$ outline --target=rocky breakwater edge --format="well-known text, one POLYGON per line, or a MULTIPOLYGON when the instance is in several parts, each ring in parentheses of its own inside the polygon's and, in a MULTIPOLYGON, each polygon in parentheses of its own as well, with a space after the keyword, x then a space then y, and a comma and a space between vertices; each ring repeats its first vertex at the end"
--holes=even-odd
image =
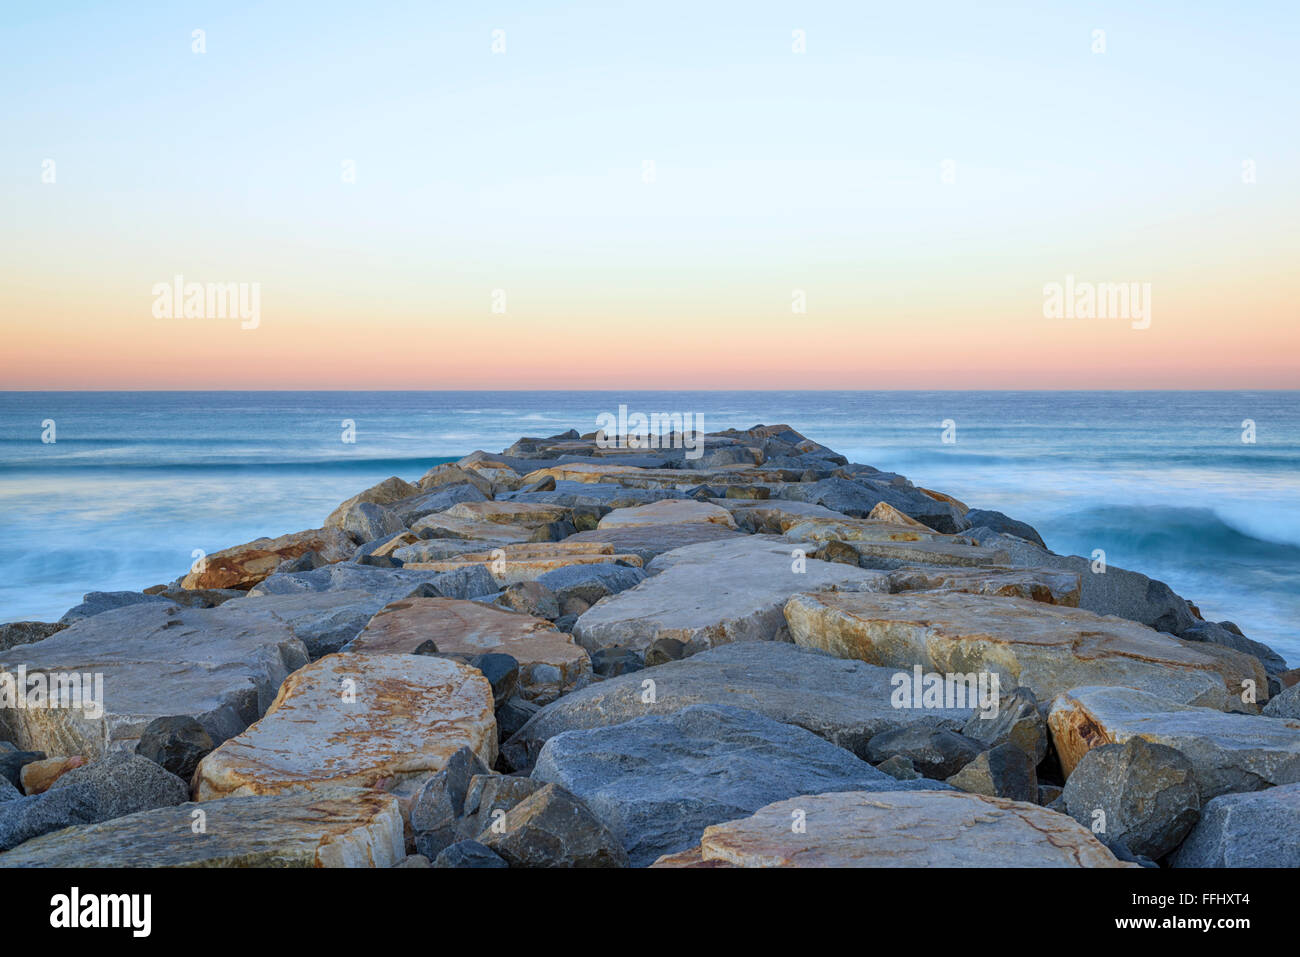
POLYGON ((409 482, 394 476, 344 501, 318 527, 211 553, 174 582, 137 592, 91 592, 59 621, 0 625, 0 866, 675 867, 956 866, 1091 867, 1300 866, 1300 673, 1231 622, 1206 622, 1194 604, 1141 573, 1051 552, 1032 526, 846 458, 782 424, 637 443, 599 433, 521 439, 500 453, 477 451, 409 482))

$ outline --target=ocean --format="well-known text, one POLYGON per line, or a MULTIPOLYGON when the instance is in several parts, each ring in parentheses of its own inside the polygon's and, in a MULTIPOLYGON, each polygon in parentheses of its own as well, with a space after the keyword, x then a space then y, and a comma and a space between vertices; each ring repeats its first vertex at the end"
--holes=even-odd
POLYGON ((1233 620, 1250 637, 1271 644, 1294 666, 1300 662, 1300 392, 511 392, 0 392, 0 529, 0 621, 56 619, 88 590, 139 589, 174 579, 188 568, 194 553, 317 526, 341 500, 393 474, 413 481, 431 466, 478 449, 499 451, 521 436, 593 431, 600 413, 673 412, 699 415, 707 431, 783 422, 854 460, 906 475, 917 485, 951 494, 973 507, 996 509, 1035 525, 1053 551, 1086 555, 1103 548, 1107 562, 1164 580, 1214 620, 1233 620))

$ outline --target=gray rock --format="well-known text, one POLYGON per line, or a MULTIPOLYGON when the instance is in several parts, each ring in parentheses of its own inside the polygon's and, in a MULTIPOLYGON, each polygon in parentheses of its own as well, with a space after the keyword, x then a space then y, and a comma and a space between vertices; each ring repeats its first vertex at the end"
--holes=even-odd
POLYGON ((22 792, 9 781, 8 778, 0 777, 0 803, 23 797, 22 792))
POLYGON ((423 584, 431 585, 440 597, 467 599, 494 593, 499 587, 488 570, 480 564, 446 572, 418 569, 386 569, 346 562, 332 564, 310 572, 288 575, 274 574, 249 590, 250 596, 350 590, 367 592, 383 604, 408 596, 414 589, 423 584))
POLYGON ((594 674, 609 677, 625 675, 639 671, 645 667, 642 657, 634 650, 619 645, 615 645, 597 650, 591 654, 592 670, 594 674))
POLYGON ((1253 655, 1259 660, 1269 675, 1275 677, 1287 670, 1287 663, 1276 651, 1264 644, 1245 637, 1237 629, 1224 627, 1232 623, 1219 623, 1200 621, 1180 633, 1179 637, 1189 641, 1202 641, 1227 647, 1253 655))
POLYGON ((435 490, 416 496, 391 503, 388 507, 402 525, 408 527, 427 515, 443 511, 458 503, 486 501, 488 497, 481 491, 469 483, 438 486, 435 490))
POLYGON ((577 598, 591 605, 604 598, 639 584, 646 576, 643 569, 609 562, 591 564, 569 565, 544 573, 536 579, 537 583, 553 592, 561 606, 571 599, 577 598))
POLYGON ((263 612, 246 611, 242 598, 211 609, 183 608, 173 603, 130 605, 84 619, 41 642, 0 652, 0 673, 26 667, 29 682, 35 674, 70 673, 102 677, 102 707, 56 707, 0 709, 0 735, 28 748, 58 754, 81 754, 91 759, 115 748, 134 749, 147 724, 156 717, 186 714, 198 720, 217 743, 239 733, 267 710, 285 676, 309 662, 306 647, 285 622, 263 612))
POLYGON ((933 499, 916 489, 865 478, 851 479, 833 477, 815 482, 783 485, 780 491, 780 497, 817 504, 855 518, 867 518, 874 507, 883 501, 909 516, 937 531, 947 534, 957 533, 971 527, 958 508, 949 503, 933 499))
POLYGON ((473 840, 466 840, 452 844, 439 853, 432 866, 436 868, 508 868, 508 863, 490 848, 473 840))
POLYGON ((421 788, 411 803, 409 819, 418 852, 433 860, 443 849, 461 838, 457 825, 465 812, 465 803, 472 777, 487 774, 489 770, 473 750, 463 746, 450 757, 445 767, 430 778, 421 788))
POLYGON ((1214 798, 1202 807, 1199 821, 1169 862, 1175 868, 1237 867, 1300 868, 1300 784, 1289 784, 1251 793, 1228 794, 1214 798))
POLYGON ((1295 684, 1269 700, 1263 709, 1263 714, 1270 717, 1300 720, 1300 684, 1295 684))
POLYGON ((501 828, 499 818, 514 807, 546 786, 543 782, 521 776, 494 774, 482 774, 472 778, 465 798, 463 818, 458 822, 458 832, 466 837, 476 838, 486 829, 495 826, 501 828))
POLYGON ((650 667, 682 659, 687 656, 687 646, 681 641, 671 638, 660 638, 653 642, 647 650, 645 657, 645 666, 650 667))
POLYGON ((1030 757, 1034 768, 1045 758, 1048 747, 1048 730, 1045 718, 1032 691, 1022 686, 1009 694, 1000 694, 997 714, 985 718, 982 712, 974 715, 961 730, 964 736, 980 741, 991 749, 1007 743, 1018 746, 1030 757))
POLYGON ((896 755, 907 757, 918 771, 927 778, 938 780, 950 778, 978 756, 983 749, 980 743, 954 731, 938 730, 919 724, 875 735, 867 744, 867 756, 870 761, 878 763, 896 755))
POLYGON ((744 533, 710 523, 688 523, 675 525, 668 524, 599 529, 579 532, 567 540, 574 542, 599 542, 613 545, 616 553, 638 555, 646 566, 658 555, 679 548, 702 543, 744 539, 744 533))
POLYGON ((53 634, 64 629, 67 625, 61 622, 54 623, 30 621, 0 624, 0 651, 19 645, 28 644, 43 640, 53 634))
POLYGON ((137 754, 161 766, 185 782, 191 781, 199 762, 216 747, 211 737, 201 724, 191 717, 183 715, 156 718, 147 725, 136 748, 137 754))
POLYGON ((891 699, 896 671, 853 660, 847 660, 781 642, 747 642, 730 644, 645 671, 609 678, 552 702, 502 746, 502 754, 513 768, 530 768, 546 740, 565 731, 610 726, 651 714, 668 715, 692 704, 724 705, 753 711, 785 724, 797 725, 861 756, 866 754, 867 743, 878 734, 917 724, 929 730, 959 730, 973 713, 971 709, 894 708, 891 699), (653 679, 654 699, 647 701, 644 680, 653 679))
POLYGON ((1002 744, 980 754, 955 774, 947 778, 947 783, 964 791, 1031 803, 1038 803, 1039 793, 1035 765, 1027 752, 1013 744, 1002 744))
POLYGON ((461 554, 488 551, 495 545, 486 542, 435 538, 418 542, 395 549, 392 553, 393 557, 405 563, 435 562, 453 558, 461 554))
POLYGON ((559 617, 560 611, 556 595, 548 588, 536 581, 521 581, 506 586, 494 603, 501 607, 542 618, 552 620, 559 617))
POLYGON ((88 592, 83 597, 83 602, 66 612, 60 619, 60 623, 67 625, 76 621, 129 605, 151 603, 166 605, 174 604, 171 600, 162 596, 129 591, 116 591, 112 592, 88 592))
POLYGON ((1135 737, 1122 744, 1103 745, 1087 752, 1067 779, 1064 789, 1064 800, 1068 815, 1091 829, 1107 845, 1118 842, 1137 855, 1157 859, 1177 848, 1199 817, 1201 804, 1192 763, 1180 751, 1135 737), (1104 830, 1097 830, 1097 822, 1104 822, 1104 830))
POLYGON ((527 701, 516 694, 497 707, 495 714, 498 728, 499 740, 503 745, 512 736, 518 732, 542 709, 538 703, 527 701))
POLYGON ((985 527, 1002 534, 1012 535, 1030 542, 1045 549, 1046 545, 1037 531, 1030 525, 1011 518, 1000 512, 992 510, 969 509, 964 517, 974 527, 985 527))
POLYGON ((298 556, 286 559, 276 566, 275 574, 292 574, 311 571, 330 563, 315 550, 309 550, 298 556))
POLYGON ((900 782, 808 731, 736 708, 698 705, 671 714, 641 717, 612 727, 570 731, 551 738, 542 749, 532 777, 563 786, 584 802, 621 842, 634 866, 645 866, 663 854, 679 851, 696 844, 706 826, 746 816, 768 804, 797 795, 856 790, 948 789, 946 785, 930 782, 900 782))
POLYGON ((394 866, 398 868, 430 868, 432 864, 427 857, 421 854, 412 854, 407 856, 394 866))
POLYGON ((495 827, 487 827, 477 839, 515 867, 628 867, 628 857, 620 842, 600 820, 578 799, 558 785, 548 784, 510 809, 495 827))
POLYGON ((492 686, 494 702, 504 703, 512 697, 518 686, 519 672, 519 662, 512 655, 501 653, 485 653, 468 657, 466 663, 482 672, 492 686))
POLYGON ((97 762, 74 769, 60 776, 46 792, 0 803, 0 851, 6 851, 32 838, 70 826, 102 822, 144 810, 180 804, 188 800, 188 788, 185 783, 153 762, 133 754, 113 752, 97 762))

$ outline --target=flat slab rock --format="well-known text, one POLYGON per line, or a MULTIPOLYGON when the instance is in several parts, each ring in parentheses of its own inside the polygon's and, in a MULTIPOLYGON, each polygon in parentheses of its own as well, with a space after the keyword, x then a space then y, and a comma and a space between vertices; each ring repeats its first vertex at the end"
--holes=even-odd
POLYGON ((1240 694, 1243 680, 1256 681, 1256 687, 1267 688, 1262 666, 1251 656, 1173 638, 1131 621, 1033 601, 956 593, 916 592, 886 595, 862 592, 795 595, 784 608, 790 634, 798 644, 888 667, 920 666, 939 673, 996 672, 1003 688, 1026 686, 1042 701, 1076 686, 1105 683, 1155 691, 1170 699, 1224 708, 1240 694))
POLYGON ((632 553, 641 557, 644 565, 648 565, 654 558, 665 552, 691 545, 745 538, 744 533, 718 525, 697 523, 676 525, 655 525, 597 529, 580 532, 565 539, 563 544, 580 543, 592 543, 609 544, 617 553, 632 553))
MULTIPOLYGON (((818 515, 805 516, 798 522, 783 522, 782 532, 792 539, 802 541, 889 542, 952 542, 953 538, 923 526, 872 519, 856 519, 825 509, 832 514, 828 516, 818 515)), ((823 506, 809 506, 819 508, 823 506)))
POLYGON ((998 597, 1020 598, 1050 604, 1078 608, 1081 591, 1079 573, 1050 569, 985 567, 981 568, 917 567, 898 568, 888 574, 892 592, 914 591, 921 590, 966 593, 998 597))
POLYGON ((565 732, 546 741, 532 773, 533 779, 559 784, 580 798, 623 844, 633 866, 646 866, 664 854, 674 853, 696 844, 707 826, 750 814, 767 804, 796 795, 839 790, 880 791, 910 789, 948 789, 943 783, 924 780, 902 783, 810 732, 749 711, 723 706, 695 705, 668 715, 650 715, 609 727, 565 732))
POLYGON ((78 622, 40 642, 19 646, 0 654, 0 675, 8 674, 16 684, 16 668, 25 665, 29 682, 34 674, 102 675, 102 711, 64 707, 0 708, 0 739, 10 739, 22 749, 44 751, 52 756, 80 754, 92 759, 115 749, 133 749, 148 723, 158 717, 184 715, 197 719, 217 742, 238 733, 266 712, 285 677, 308 662, 308 651, 289 623, 259 612, 246 612, 236 600, 211 609, 181 607, 174 604, 136 604, 109 611, 78 622))
POLYGON ((198 804, 189 803, 140 812, 98 824, 72 827, 28 841, 0 857, 0 867, 391 867, 405 856, 402 818, 396 798, 373 790, 337 789, 317 794, 227 798, 198 804), (205 830, 196 834, 193 827, 197 810, 205 816, 205 830))
POLYGON ((351 652, 391 654, 410 654, 427 641, 432 641, 439 652, 465 654, 504 653, 518 660, 520 691, 526 699, 545 703, 553 700, 591 671, 590 656, 567 634, 556 629, 550 621, 472 601, 436 598, 407 598, 383 607, 344 650, 351 652))
POLYGON ((677 857, 662 858, 652 866, 809 867, 975 867, 1112 868, 1137 866, 1121 862, 1085 828, 1066 816, 1029 803, 954 791, 902 791, 894 792, 835 792, 796 797, 766 806, 750 817, 706 827, 699 846, 677 857), (805 830, 797 834, 790 824, 796 814, 803 814, 805 830))
POLYGON ((1300 721, 1242 714, 1228 714, 1209 708, 1194 707, 1125 688, 1098 686, 1073 689, 1054 698, 1048 714, 1048 724, 1063 769, 1068 776, 1088 749, 1112 742, 1122 743, 1135 736, 1177 749, 1191 761, 1202 804, 1226 792, 1241 792, 1300 782, 1300 721))
POLYGON ((622 528, 647 525, 676 524, 715 524, 732 530, 737 527, 729 511, 717 505, 686 499, 666 499, 644 505, 614 510, 599 520, 598 529, 622 528))
POLYGON ((688 546, 662 554, 650 564, 645 582, 605 599, 580 616, 573 629, 574 637, 589 651, 620 644, 641 652, 658 638, 673 638, 686 643, 693 652, 733 641, 788 640, 783 608, 789 597, 796 592, 829 588, 869 588, 884 591, 889 586, 883 573, 797 556, 793 545, 775 537, 751 535, 734 540, 688 546))
POLYGON ((448 558, 406 564, 405 569, 418 569, 445 572, 472 565, 481 565, 501 587, 525 581, 533 581, 550 572, 574 565, 609 563, 619 561, 639 567, 644 563, 638 553, 617 553, 613 545, 595 542, 575 542, 566 540, 550 543, 506 544, 495 549, 464 553, 448 558))
POLYGON ((489 767, 496 760, 497 736, 491 685, 477 669, 443 658, 373 654, 338 654, 325 657, 289 675, 265 716, 241 734, 226 741, 201 761, 195 776, 195 797, 202 802, 222 797, 317 789, 330 786, 389 787, 415 782, 441 770, 460 747, 470 747, 489 767))
POLYGON ((566 731, 610 726, 651 714, 669 714, 695 704, 725 705, 750 710, 786 724, 796 725, 863 757, 868 743, 876 734, 915 724, 946 730, 959 730, 974 712, 970 709, 895 708, 891 703, 895 670, 845 660, 782 642, 743 642, 721 646, 685 659, 607 679, 565 696, 541 710, 501 747, 504 755, 514 769, 530 768, 547 740, 566 731), (648 678, 654 681, 654 700, 648 700, 644 683, 648 678))

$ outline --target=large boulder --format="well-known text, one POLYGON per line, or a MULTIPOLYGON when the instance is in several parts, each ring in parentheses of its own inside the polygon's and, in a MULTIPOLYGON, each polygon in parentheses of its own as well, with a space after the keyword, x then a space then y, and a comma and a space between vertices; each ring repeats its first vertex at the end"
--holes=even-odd
POLYGON ((628 857, 619 841, 598 818, 570 793, 553 784, 548 784, 512 807, 497 821, 485 828, 478 837, 479 842, 516 867, 624 867, 628 865, 628 857))
POLYGON ((960 508, 951 502, 935 498, 916 488, 879 481, 871 478, 847 479, 839 477, 831 477, 819 481, 785 485, 780 490, 781 497, 822 505, 827 508, 857 518, 866 518, 879 503, 885 502, 902 513, 941 533, 950 534, 972 527, 960 508))
POLYGON ((249 618, 263 618, 270 625, 285 625, 304 644, 310 657, 314 659, 337 651, 356 636, 376 612, 385 604, 384 597, 357 588, 245 596, 227 605, 229 609, 249 618))
POLYGON ((51 754, 81 754, 91 758, 116 749, 133 750, 146 726, 155 718, 176 715, 193 716, 218 743, 243 730, 266 711, 286 675, 308 662, 307 649, 288 624, 265 614, 244 612, 239 602, 229 602, 212 609, 185 608, 172 604, 134 604, 82 620, 41 642, 0 653, 0 698, 24 676, 29 687, 67 684, 69 677, 82 676, 82 706, 62 706, 48 699, 35 707, 0 707, 0 737, 51 754))
POLYGON ((1199 821, 1170 861, 1177 868, 1241 867, 1260 868, 1300 868, 1300 784, 1288 784, 1250 793, 1225 794, 1214 798, 1202 807, 1199 821))
POLYGON ((148 603, 167 604, 172 602, 164 596, 128 591, 116 591, 114 592, 91 592, 83 595, 83 602, 67 611, 60 619, 60 623, 66 625, 113 609, 135 604, 148 603))
MULTIPOLYGON (((645 866, 661 855, 679 851, 697 842, 705 826, 748 814, 773 801, 797 795, 837 790, 896 790, 905 786, 852 754, 803 729, 775 721, 757 713, 729 707, 695 705, 669 715, 644 716, 615 726, 565 732, 549 739, 541 751, 531 777, 560 785, 576 795, 621 841, 633 866, 645 866)), ((908 782, 915 787, 946 787, 933 781, 908 782)))
POLYGON ((261 538, 248 543, 217 551, 200 560, 181 582, 184 589, 249 589, 273 573, 283 561, 299 557, 308 552, 314 552, 327 562, 341 562, 351 557, 356 547, 355 540, 341 528, 332 526, 283 535, 275 538, 261 538))
POLYGON ((1242 714, 1228 714, 1209 708, 1190 706, 1139 691, 1115 687, 1082 687, 1058 695, 1052 703, 1047 720, 1063 771, 1069 776, 1090 749, 1113 743, 1124 743, 1136 737, 1180 751, 1191 764, 1202 804, 1222 793, 1251 790, 1300 782, 1300 722, 1242 714))
POLYGON ((783 723, 797 725, 865 758, 867 743, 876 735, 914 724, 937 730, 958 730, 972 716, 972 708, 897 708, 891 700, 897 672, 804 649, 782 642, 746 642, 724 645, 688 658, 607 679, 562 697, 539 712, 502 746, 503 757, 516 769, 531 768, 546 740, 567 731, 611 726, 647 715, 666 715, 695 704, 726 705, 756 712, 783 723), (647 694, 646 680, 653 681, 653 694, 647 694))
POLYGON ((1000 512, 992 510, 970 509, 964 514, 971 527, 986 527, 1002 534, 1012 535, 1030 542, 1045 549, 1046 545, 1040 535, 1032 526, 1009 517, 1000 512))
POLYGON ((497 739, 491 686, 478 670, 449 659, 418 656, 340 654, 327 656, 297 671, 286 680, 265 716, 243 733, 226 741, 201 762, 195 775, 195 798, 202 801, 231 796, 313 790, 333 786, 410 788, 440 770, 461 746, 470 747, 489 767, 496 759, 497 739))
POLYGON ((357 541, 366 543, 407 531, 406 525, 395 512, 383 506, 370 502, 356 502, 343 513, 339 526, 357 541))
POLYGON ((598 529, 628 528, 647 525, 714 524, 730 529, 737 528, 729 511, 717 505, 685 499, 668 499, 636 507, 616 509, 599 520, 598 529))
POLYGON ((829 592, 794 595, 784 609, 791 636, 799 644, 889 667, 921 666, 928 671, 943 673, 993 672, 999 675, 1001 688, 1028 687, 1041 701, 1080 685, 1103 682, 1157 692, 1172 699, 1225 708, 1239 698, 1243 681, 1265 681, 1259 662, 1231 650, 1184 642, 1120 618, 1102 617, 1082 610, 1030 601, 958 593, 914 592, 890 595, 865 592, 829 592))
POLYGON ((395 476, 393 476, 349 498, 339 505, 326 519, 324 523, 326 527, 343 527, 348 512, 355 505, 365 503, 386 506, 417 495, 420 490, 416 487, 395 476))
POLYGON ((610 564, 616 562, 637 566, 642 564, 641 556, 630 553, 616 553, 612 545, 597 543, 582 543, 566 541, 513 544, 503 544, 487 550, 480 543, 476 549, 436 558, 415 558, 422 551, 430 551, 428 542, 399 550, 412 558, 405 570, 423 570, 447 572, 475 565, 483 566, 499 586, 537 580, 548 573, 574 566, 610 564))
POLYGON ((432 642, 432 650, 444 654, 471 656, 489 653, 509 655, 517 661, 520 693, 527 699, 544 703, 554 700, 592 672, 589 656, 569 635, 557 630, 550 622, 517 612, 508 611, 479 602, 449 599, 416 597, 391 603, 378 612, 344 650, 351 652, 390 654, 413 654, 432 642))
POLYGON ((1121 744, 1110 744, 1090 749, 1077 763, 1065 784, 1063 795, 1066 812, 1109 844, 1120 843, 1134 853, 1156 860, 1177 848, 1199 817, 1201 805, 1193 764, 1176 749, 1133 736, 1121 744))
POLYGON ((487 500, 488 496, 474 486, 469 484, 439 486, 431 491, 393 502, 388 506, 407 528, 427 515, 444 511, 461 502, 481 502, 487 500))
POLYGON ((566 538, 563 544, 595 544, 610 545, 614 553, 630 553, 641 557, 643 565, 648 566, 654 558, 666 552, 691 545, 724 541, 744 540, 746 536, 742 533, 717 524, 705 523, 689 523, 674 525, 651 525, 585 530, 566 538))
POLYGON ((1080 579, 1077 573, 1048 569, 1020 569, 991 566, 979 568, 906 566, 889 573, 890 592, 923 591, 959 592, 997 597, 1020 598, 1049 604, 1078 607, 1081 592, 1080 579))
POLYGON ((66 771, 44 792, 0 803, 0 850, 6 851, 43 834, 75 825, 97 823, 139 811, 184 802, 189 794, 186 783, 153 762, 135 755, 115 751, 96 762, 66 771))
POLYGON ((153 867, 390 867, 404 857, 403 823, 397 799, 378 791, 336 788, 304 799, 299 795, 240 797, 145 810, 96 824, 73 827, 32 840, 0 856, 0 867, 122 868, 153 867))
POLYGON ((811 867, 967 867, 990 868, 1017 867, 1127 867, 1085 829, 1066 816, 1029 803, 955 791, 860 791, 816 794, 794 797, 763 807, 750 817, 712 825, 704 830, 699 847, 673 858, 663 858, 654 866, 811 867))
POLYGON ((659 638, 674 638, 686 644, 692 652, 735 641, 788 640, 782 609, 789 597, 799 591, 841 587, 886 589, 888 584, 884 574, 804 557, 795 545, 767 536, 746 536, 739 539, 684 547, 661 555, 650 564, 651 576, 636 586, 604 600, 580 616, 573 628, 574 637, 590 651, 617 644, 642 652, 659 638))

